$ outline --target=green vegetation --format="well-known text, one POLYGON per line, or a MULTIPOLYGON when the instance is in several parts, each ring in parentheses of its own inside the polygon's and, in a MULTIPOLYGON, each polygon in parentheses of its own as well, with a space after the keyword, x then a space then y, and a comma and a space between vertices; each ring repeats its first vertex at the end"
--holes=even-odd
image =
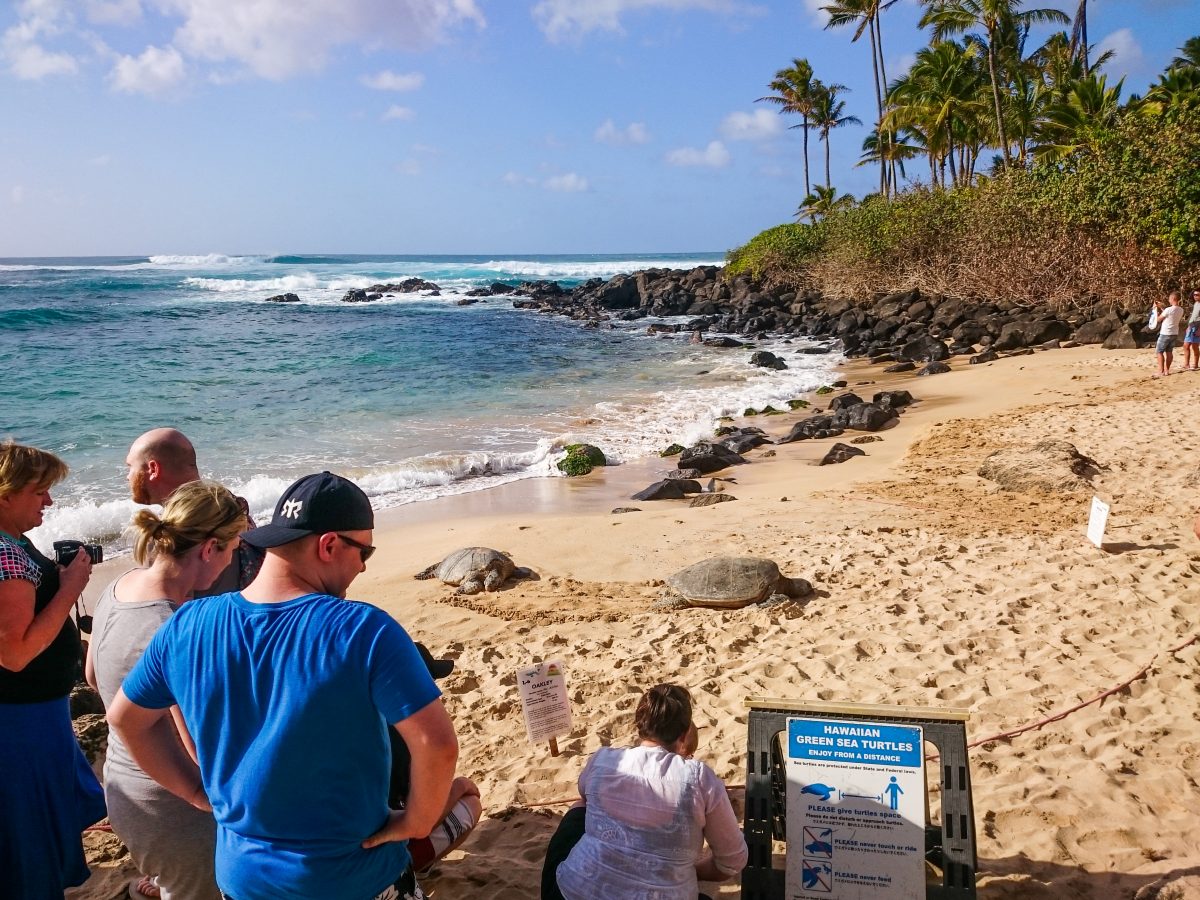
POLYGON ((743 417, 750 417, 758 415, 758 411, 753 408, 747 408, 742 412, 743 417))
POLYGON ((799 399, 793 399, 787 401, 788 408, 792 410, 807 408, 810 404, 807 400, 799 399))
POLYGON ((834 391, 834 387, 827 385, 823 385, 814 392, 818 395, 823 395, 831 393, 834 391))
POLYGON ((557 468, 568 476, 574 476, 585 475, 591 472, 594 467, 602 467, 607 465, 606 457, 600 449, 592 445, 584 444, 573 444, 565 446, 566 456, 557 463, 557 468))
POLYGON ((677 455, 683 452, 684 448, 681 444, 673 443, 659 453, 660 457, 668 457, 677 455))
MULTIPOLYGON (((1200 38, 1191 38, 1146 95, 1122 100, 1123 82, 1110 83, 1100 70, 1109 57, 1088 58, 1085 2, 1078 3, 1071 32, 1057 32, 1038 47, 1027 46, 1034 24, 1073 22, 1058 9, 1022 9, 1021 0, 926 0, 922 26, 931 26, 933 39, 906 73, 888 84, 882 69, 880 16, 891 4, 883 0, 840 0, 825 7, 831 26, 856 25, 853 40, 869 32, 877 80, 878 120, 864 144, 862 163, 880 166, 880 191, 857 202, 827 184, 808 191, 796 215, 811 221, 770 228, 727 255, 727 274, 747 274, 768 284, 815 289, 830 297, 862 298, 876 292, 917 288, 930 293, 1057 305, 1128 302, 1200 278, 1200 38), (929 168, 924 181, 912 181, 904 167, 923 156, 929 168)), ((807 61, 796 60, 771 83, 781 113, 802 113, 801 127, 819 129, 819 102, 804 105, 795 95, 785 103, 789 72, 806 72, 807 61)), ((829 91, 808 69, 807 91, 829 91)))

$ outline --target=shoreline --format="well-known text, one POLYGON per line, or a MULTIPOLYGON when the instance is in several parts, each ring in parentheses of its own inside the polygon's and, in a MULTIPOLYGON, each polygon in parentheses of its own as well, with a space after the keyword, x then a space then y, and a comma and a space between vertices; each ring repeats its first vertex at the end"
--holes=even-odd
MULTIPOLYGON (((1096 695, 1157 659, 1146 675, 1114 697, 1010 741, 994 741, 971 751, 981 899, 1108 900, 1152 883, 1164 872, 1188 870, 1200 856, 1189 800, 1200 772, 1200 696, 1188 686, 1200 648, 1154 656, 1186 639, 1195 626, 1188 598, 1200 572, 1200 548, 1191 532, 1194 497, 1189 466, 1161 467, 1160 455, 1200 441, 1200 424, 1181 409, 1178 393, 1200 387, 1200 374, 1151 381, 1148 353, 1086 347, 1051 351, 974 366, 952 359, 953 372, 938 376, 886 375, 864 362, 850 362, 842 372, 850 390, 908 389, 917 401, 860 456, 832 468, 811 465, 840 437, 750 450, 751 464, 723 472, 737 501, 693 510, 683 501, 628 502, 646 472, 627 465, 578 479, 541 479, 380 513, 374 541, 381 548, 350 594, 380 606, 457 669, 439 684, 461 740, 459 771, 481 785, 486 815, 474 835, 423 883, 431 897, 534 897, 546 844, 591 751, 630 739, 632 707, 642 689, 660 680, 683 683, 694 693, 703 759, 731 786, 744 783, 745 701, 749 696, 967 708, 968 741, 1041 719, 1096 695), (665 577, 689 564, 719 554, 769 556, 787 576, 809 578, 816 591, 806 599, 733 610, 655 609, 665 577), (988 453, 1049 439, 1068 440, 1103 466, 1091 489, 1066 493, 1002 490, 976 473, 988 453), (526 740, 515 687, 515 669, 548 658, 564 660, 575 725, 556 758, 526 740), (538 574, 494 593, 463 597, 438 581, 414 581, 413 574, 457 548, 476 545, 505 550, 538 574), (1104 551, 1091 546, 1084 535, 1093 491, 1113 503, 1104 551), (644 511, 614 516, 608 510, 628 504, 644 511)), ((737 883, 705 888, 714 897, 739 897, 737 883)), ((773 433, 802 416, 767 419, 773 433)))

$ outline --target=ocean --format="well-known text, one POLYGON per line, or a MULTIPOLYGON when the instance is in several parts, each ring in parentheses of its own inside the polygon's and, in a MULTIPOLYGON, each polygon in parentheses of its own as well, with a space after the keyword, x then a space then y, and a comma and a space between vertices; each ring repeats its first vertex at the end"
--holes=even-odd
POLYGON ((570 319, 514 309, 511 297, 491 297, 469 306, 457 306, 465 291, 497 281, 552 279, 569 288, 589 279, 654 267, 685 269, 723 262, 722 253, 550 256, 165 256, 106 258, 0 259, 0 367, 8 374, 0 386, 0 435, 54 451, 71 465, 71 476, 54 490, 55 503, 31 538, 41 547, 64 536, 92 540, 116 550, 135 506, 128 498, 123 461, 130 442, 148 428, 169 425, 182 429, 197 447, 201 472, 247 497, 256 516, 266 515, 289 482, 306 473, 328 469, 354 478, 379 509, 479 489, 522 478, 555 477, 563 445, 580 440, 598 445, 616 464, 710 436, 718 418, 790 399, 832 380, 840 356, 800 354, 804 340, 760 342, 790 366, 777 372, 749 366, 750 351, 714 349, 645 333, 653 319, 615 323, 612 329, 586 329, 570 319), (441 295, 403 294, 363 305, 340 302, 347 290, 414 276, 439 284, 441 295), (266 303, 264 298, 286 291, 300 295, 300 304, 266 303))

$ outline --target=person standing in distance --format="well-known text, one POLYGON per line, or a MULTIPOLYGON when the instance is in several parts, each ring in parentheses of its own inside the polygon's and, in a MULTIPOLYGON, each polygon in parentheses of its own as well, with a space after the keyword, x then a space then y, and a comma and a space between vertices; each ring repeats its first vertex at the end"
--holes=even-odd
POLYGON ((1156 351, 1158 371, 1153 377, 1164 377, 1169 375, 1173 359, 1173 349, 1179 337, 1180 327, 1184 312, 1181 306, 1181 292, 1172 290, 1168 298, 1169 305, 1159 314, 1157 325, 1159 336, 1156 343, 1156 351))
POLYGON ((183 606, 158 632, 119 690, 107 717, 139 766, 161 785, 200 809, 212 809, 217 825, 216 880, 228 900, 421 899, 405 840, 428 834, 443 814, 457 760, 458 742, 438 691, 414 644, 398 623, 373 605, 345 600, 347 591, 372 554, 373 513, 367 496, 350 480, 325 472, 303 477, 284 491, 270 523, 241 537, 267 552, 261 571, 250 587, 183 606), (411 754, 411 788, 404 811, 388 811, 389 724, 403 737, 411 754), (161 722, 177 704, 196 748, 197 764, 161 722))

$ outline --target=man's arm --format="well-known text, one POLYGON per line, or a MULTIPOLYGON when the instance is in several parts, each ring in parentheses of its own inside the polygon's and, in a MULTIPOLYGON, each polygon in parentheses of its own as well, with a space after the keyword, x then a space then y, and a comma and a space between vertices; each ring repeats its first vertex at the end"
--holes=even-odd
POLYGON ((369 849, 384 843, 428 835, 442 816, 454 775, 458 754, 458 742, 452 723, 440 697, 393 726, 404 740, 411 754, 410 777, 411 786, 405 810, 392 812, 383 828, 365 840, 361 846, 369 849))
POLYGON ((107 715, 109 724, 122 739, 136 763, 153 779, 172 793, 199 809, 211 812, 211 807, 203 788, 200 771, 196 763, 187 753, 175 729, 169 709, 148 709, 134 704, 120 688, 107 715))

